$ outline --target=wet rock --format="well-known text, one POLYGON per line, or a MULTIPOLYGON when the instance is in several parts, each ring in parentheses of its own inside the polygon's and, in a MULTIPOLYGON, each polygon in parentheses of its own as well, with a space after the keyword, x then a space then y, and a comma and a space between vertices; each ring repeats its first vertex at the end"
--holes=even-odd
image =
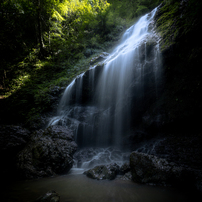
POLYGON ((96 63, 100 62, 106 59, 109 55, 108 53, 104 52, 103 53, 96 57, 92 58, 91 62, 90 60, 90 65, 92 65, 96 63))
POLYGON ((119 166, 115 163, 111 163, 113 164, 106 165, 102 165, 94 167, 94 168, 84 172, 85 175, 90 178, 100 180, 108 179, 111 180, 115 179, 116 175, 117 175, 119 170, 119 166))
POLYGON ((120 167, 119 174, 123 175, 128 172, 129 172, 131 168, 130 169, 130 164, 129 163, 125 163, 120 167))
POLYGON ((58 193, 52 190, 53 191, 48 191, 45 195, 40 197, 36 200, 33 202, 59 202, 60 201, 60 197, 58 193))
POLYGON ((157 158, 156 156, 144 154, 145 153, 132 152, 130 158, 130 162, 132 177, 133 181, 141 183, 155 184, 166 185, 182 185, 186 184, 186 186, 189 186, 194 184, 195 177, 193 172, 192 171, 181 166, 178 166, 174 163, 168 163, 165 159, 157 158))
POLYGON ((155 54, 157 47, 157 40, 158 40, 156 35, 147 35, 146 38, 146 40, 143 40, 140 44, 140 49, 141 55, 139 59, 140 59, 140 62, 145 62, 145 60, 148 62, 150 62, 155 59, 155 54))
POLYGON ((73 141, 74 140, 72 131, 68 129, 61 126, 55 125, 53 126, 48 127, 46 130, 45 129, 43 135, 48 136, 52 137, 50 138, 61 139, 71 141, 73 141))
POLYGON ((59 174, 66 173, 70 170, 73 164, 73 155, 77 148, 76 144, 73 140, 72 132, 61 126, 52 126, 43 131, 41 130, 35 132, 32 136, 29 142, 25 148, 18 154, 17 159, 17 167, 21 177, 30 179, 31 178, 36 178, 40 177, 51 176, 55 174, 59 174))
POLYGON ((129 172, 125 173, 122 177, 121 175, 120 179, 126 181, 131 181, 132 180, 132 176, 131 172, 129 172))

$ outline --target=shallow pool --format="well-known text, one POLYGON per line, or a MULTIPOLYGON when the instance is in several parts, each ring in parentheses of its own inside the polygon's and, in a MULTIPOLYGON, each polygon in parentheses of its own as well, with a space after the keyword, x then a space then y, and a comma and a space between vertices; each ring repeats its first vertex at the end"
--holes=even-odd
POLYGON ((202 201, 200 197, 194 194, 187 192, 178 191, 174 189, 167 187, 160 187, 144 185, 139 184, 129 181, 125 181, 118 178, 112 181, 106 180, 100 181, 91 179, 82 174, 83 170, 78 168, 77 170, 73 170, 67 175, 46 178, 35 180, 24 181, 11 183, 4 185, 4 189, 1 189, 2 193, 0 201, 4 202, 29 202, 33 201, 50 190, 54 190, 59 193, 61 202, 191 202, 202 201))

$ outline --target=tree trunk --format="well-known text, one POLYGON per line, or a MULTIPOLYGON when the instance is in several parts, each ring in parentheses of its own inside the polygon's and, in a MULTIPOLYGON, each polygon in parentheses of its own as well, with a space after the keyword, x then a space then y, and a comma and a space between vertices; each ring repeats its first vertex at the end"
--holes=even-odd
POLYGON ((51 31, 50 30, 50 25, 51 17, 49 17, 49 29, 48 33, 49 47, 49 52, 51 50, 51 46, 50 35, 51 31))
POLYGON ((38 0, 37 16, 38 30, 38 38, 40 46, 40 51, 42 58, 44 54, 44 45, 42 33, 42 27, 41 18, 42 20, 41 15, 41 4, 40 0, 38 0))

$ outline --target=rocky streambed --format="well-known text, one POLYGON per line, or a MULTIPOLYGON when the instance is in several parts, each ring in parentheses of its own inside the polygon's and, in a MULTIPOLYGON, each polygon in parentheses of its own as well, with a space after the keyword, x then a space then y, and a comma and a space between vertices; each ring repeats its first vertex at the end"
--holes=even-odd
MULTIPOLYGON (((201 151, 200 144, 200 135, 179 137, 170 136, 142 143, 140 147, 136 147, 135 151, 121 151, 116 148, 85 148, 78 150, 71 131, 61 126, 51 126, 44 130, 39 130, 32 132, 19 126, 1 126, 0 143, 1 143, 0 152, 2 163, 1 170, 3 182, 5 184, 3 198, 8 201, 31 201, 30 197, 34 200, 50 190, 56 190, 62 197, 56 196, 57 200, 66 201, 66 197, 74 198, 74 201, 79 201, 74 189, 78 189, 79 192, 87 198, 84 201, 91 197, 95 200, 107 200, 110 198, 116 201, 122 201, 118 199, 119 192, 122 199, 126 196, 126 201, 136 201, 133 191, 142 190, 140 194, 144 202, 148 200, 144 197, 143 190, 150 192, 152 190, 161 195, 158 190, 164 190, 170 192, 166 187, 173 187, 183 193, 179 195, 182 199, 187 191, 194 194, 199 193, 200 196, 202 184, 201 181, 202 178, 200 162, 201 151), (99 199, 92 195, 94 188, 99 194, 99 199), (8 194, 19 199, 7 199, 8 194), (107 192, 109 188, 113 190, 116 195, 107 192), (127 198, 127 194, 131 194, 132 198, 127 198), (121 192, 121 188, 129 191, 121 192), (68 193, 64 192, 68 186, 68 193), (149 188, 148 185, 156 185, 149 188)), ((185 197, 184 201, 192 201, 185 197)), ((151 196, 156 199, 157 196, 151 196)))
POLYGON ((177 187, 182 189, 197 190, 201 193, 201 171, 199 170, 188 168, 188 167, 171 162, 169 162, 165 159, 159 158, 153 155, 149 155, 144 153, 136 152, 132 152, 130 156, 130 164, 126 163, 120 166, 116 163, 112 163, 107 165, 100 165, 90 169, 84 172, 85 175, 90 178, 100 180, 106 180, 104 179, 112 180, 119 176, 120 179, 127 180, 132 180, 133 182, 152 185, 169 186, 177 187))

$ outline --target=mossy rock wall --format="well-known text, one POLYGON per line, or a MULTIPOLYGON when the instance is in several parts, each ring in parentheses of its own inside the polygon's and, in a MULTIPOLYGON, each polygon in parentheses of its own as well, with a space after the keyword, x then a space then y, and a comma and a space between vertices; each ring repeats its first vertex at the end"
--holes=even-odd
POLYGON ((173 131, 173 129, 187 132, 200 130, 200 122, 199 118, 202 111, 202 99, 200 95, 202 90, 202 85, 201 80, 202 70, 201 66, 202 62, 201 52, 202 54, 202 42, 199 29, 200 31, 202 24, 202 19, 200 16, 200 10, 202 7, 202 1, 192 0, 178 1, 164 1, 156 15, 156 28, 161 38, 160 43, 160 47, 162 54, 162 62, 164 86, 162 95, 158 99, 148 113, 152 117, 159 115, 162 117, 161 123, 164 132, 173 131))

